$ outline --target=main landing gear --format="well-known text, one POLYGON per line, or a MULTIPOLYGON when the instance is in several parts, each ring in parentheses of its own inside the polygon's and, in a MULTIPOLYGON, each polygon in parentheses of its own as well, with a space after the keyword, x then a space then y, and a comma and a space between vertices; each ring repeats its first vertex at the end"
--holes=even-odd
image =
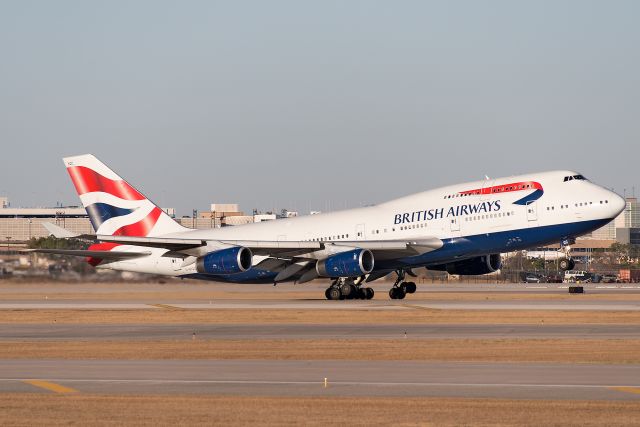
POLYGON ((391 299, 404 299, 407 293, 411 294, 416 292, 416 286, 415 282, 405 282, 405 270, 396 270, 397 278, 393 286, 389 291, 389 295, 391 299))
POLYGON ((355 279, 351 278, 339 278, 333 281, 330 287, 325 290, 325 295, 328 300, 359 299, 372 299, 374 295, 374 290, 371 288, 361 286, 364 280, 364 277, 359 277, 355 279))

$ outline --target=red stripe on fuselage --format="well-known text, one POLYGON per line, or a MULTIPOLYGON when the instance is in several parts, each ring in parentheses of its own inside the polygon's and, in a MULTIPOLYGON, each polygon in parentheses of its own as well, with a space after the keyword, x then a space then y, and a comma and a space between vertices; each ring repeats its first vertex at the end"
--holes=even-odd
POLYGON ((162 212, 160 208, 154 207, 152 211, 143 219, 135 223, 121 227, 112 234, 115 236, 133 236, 144 237, 148 235, 151 230, 157 222, 162 212))
POLYGON ((458 193, 461 194, 466 195, 473 194, 490 194, 499 193, 520 191, 529 190, 533 189, 542 190, 542 186, 539 182, 529 181, 527 182, 519 182, 489 187, 487 187, 480 189, 469 190, 458 193))
MULTIPOLYGON (((120 244, 112 243, 100 243, 89 246, 88 250, 101 251, 109 251, 116 247, 120 246, 120 244)), ((87 257, 86 260, 89 264, 95 267, 102 262, 102 258, 91 257, 87 257)))
POLYGON ((67 170, 79 195, 83 195, 87 193, 96 192, 105 192, 125 200, 143 200, 146 198, 123 180, 112 180, 103 176, 89 168, 82 166, 69 166, 67 170))

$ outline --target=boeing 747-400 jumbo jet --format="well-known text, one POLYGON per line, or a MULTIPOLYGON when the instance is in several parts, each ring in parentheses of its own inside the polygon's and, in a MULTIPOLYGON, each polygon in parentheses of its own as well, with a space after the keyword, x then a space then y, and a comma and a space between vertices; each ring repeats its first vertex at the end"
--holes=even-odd
MULTIPOLYGON (((397 279, 388 293, 392 299, 402 299, 416 290, 416 283, 405 281, 405 275, 420 267, 461 275, 476 275, 494 272, 501 267, 501 253, 561 242, 566 247, 577 237, 601 227, 616 217, 625 208, 625 201, 617 194, 593 183, 577 172, 554 171, 472 182, 435 189, 403 197, 373 206, 252 224, 203 230, 189 229, 178 224, 157 206, 91 154, 64 158, 64 163, 95 230, 95 235, 78 235, 48 223, 49 232, 59 238, 85 239, 94 243, 86 250, 39 249, 38 252, 85 256, 90 264, 98 268, 156 274, 177 277, 243 283, 276 283, 290 281, 302 283, 318 278, 328 278, 331 282, 325 293, 327 299, 372 298, 375 292, 365 284, 396 271, 397 279)), ((571 268, 572 260, 568 257, 565 268, 571 268)))

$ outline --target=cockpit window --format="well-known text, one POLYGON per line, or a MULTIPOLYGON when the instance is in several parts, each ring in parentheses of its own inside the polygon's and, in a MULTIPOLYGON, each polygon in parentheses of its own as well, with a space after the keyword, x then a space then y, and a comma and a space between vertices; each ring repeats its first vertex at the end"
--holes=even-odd
POLYGON ((564 178, 564 182, 570 181, 573 180, 586 180, 586 179, 583 175, 579 174, 580 175, 566 176, 564 178))

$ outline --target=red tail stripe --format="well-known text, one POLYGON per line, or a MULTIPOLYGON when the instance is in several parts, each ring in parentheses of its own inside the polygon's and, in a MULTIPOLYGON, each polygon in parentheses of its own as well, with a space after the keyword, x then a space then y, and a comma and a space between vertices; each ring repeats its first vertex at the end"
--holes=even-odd
POLYGON ((529 190, 533 189, 542 190, 542 186, 540 183, 532 181, 526 182, 518 182, 495 186, 482 188, 483 189, 477 189, 460 192, 460 194, 488 194, 497 193, 518 191, 529 190))
MULTIPOLYGON (((106 242, 104 243, 100 243, 89 246, 88 250, 103 251, 109 251, 121 244, 111 243, 106 242)), ((94 267, 98 265, 102 262, 102 258, 91 257, 87 257, 87 262, 94 267)))
POLYGON ((139 221, 130 225, 126 225, 120 228, 113 233, 114 236, 135 236, 144 237, 148 235, 151 230, 157 222, 162 212, 160 208, 155 207, 146 217, 139 221))
POLYGON ((125 200, 143 200, 146 198, 123 180, 112 180, 103 176, 89 168, 82 166, 69 166, 67 170, 79 195, 98 191, 108 193, 125 200))

